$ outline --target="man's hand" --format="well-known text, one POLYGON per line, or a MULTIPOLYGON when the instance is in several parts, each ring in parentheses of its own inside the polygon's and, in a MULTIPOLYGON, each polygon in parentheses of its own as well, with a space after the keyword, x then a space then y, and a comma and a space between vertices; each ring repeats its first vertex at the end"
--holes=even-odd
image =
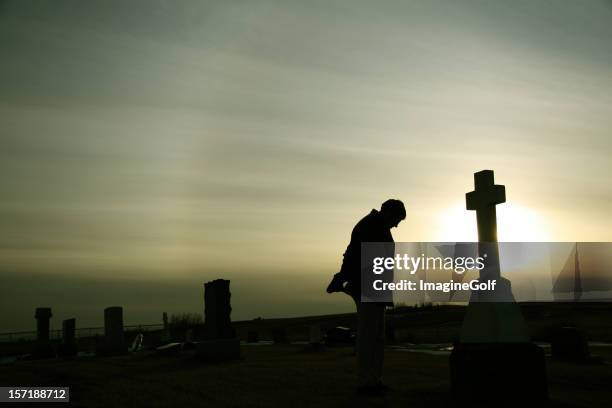
POLYGON ((326 289, 327 293, 342 292, 344 292, 344 285, 345 281, 341 275, 340 273, 336 273, 333 278, 332 280, 326 289))

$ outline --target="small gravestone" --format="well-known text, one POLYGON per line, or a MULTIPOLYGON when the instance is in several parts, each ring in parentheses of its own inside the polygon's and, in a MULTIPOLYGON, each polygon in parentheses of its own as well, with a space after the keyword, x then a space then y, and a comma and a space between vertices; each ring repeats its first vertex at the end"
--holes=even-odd
POLYGON ((104 323, 105 341, 103 353, 107 355, 118 355, 126 353, 127 349, 124 336, 123 317, 123 311, 122 307, 114 306, 116 307, 109 307, 104 310, 104 323))
POLYGON ((590 354, 587 340, 584 332, 575 327, 563 327, 553 331, 551 342, 551 353, 553 358, 571 361, 586 361, 590 360, 590 354))
POLYGON ((204 361, 217 362, 233 360, 240 357, 240 342, 236 335, 235 331, 231 324, 231 294, 229 289, 230 281, 228 280, 219 279, 205 283, 204 288, 205 317, 204 328, 204 341, 196 343, 196 356, 204 361))
POLYGON ((259 340, 258 332, 256 331, 248 331, 247 334, 247 342, 250 343, 257 343, 259 340))
POLYGON ((50 320, 52 316, 51 308, 45 307, 36 308, 35 315, 37 323, 37 336, 34 354, 35 357, 39 358, 54 357, 54 351, 50 339, 50 320))
POLYGON ((168 320, 168 316, 166 312, 163 312, 162 319, 163 317, 163 327, 161 337, 161 343, 167 343, 171 340, 169 325, 168 320))
POLYGON ((311 325, 309 328, 309 341, 306 347, 306 351, 322 351, 325 349, 325 345, 323 344, 321 330, 320 326, 316 325, 311 325))
POLYGON ((321 329, 320 326, 316 325, 311 325, 309 329, 309 343, 314 344, 320 344, 322 341, 321 329))
POLYGON ((465 405, 484 402, 490 405, 508 400, 534 401, 546 399, 548 395, 544 354, 542 349, 530 342, 525 322, 512 294, 510 281, 501 276, 498 250, 495 206, 506 201, 504 185, 494 185, 494 175, 492 170, 484 170, 474 174, 475 190, 465 195, 467 209, 476 211, 479 241, 478 248, 479 257, 487 255, 485 266, 480 272, 480 282, 497 281, 496 289, 490 293, 472 293, 462 327, 460 341, 454 345, 450 358, 451 386, 454 397, 465 405))
POLYGON ((65 357, 73 357, 77 355, 76 335, 76 319, 74 318, 63 320, 62 325, 62 342, 60 346, 59 351, 60 356, 65 357))

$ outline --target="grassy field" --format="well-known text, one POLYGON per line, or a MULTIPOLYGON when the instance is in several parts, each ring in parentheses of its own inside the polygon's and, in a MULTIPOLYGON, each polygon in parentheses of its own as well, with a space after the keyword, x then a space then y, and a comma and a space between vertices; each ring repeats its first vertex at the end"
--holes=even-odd
MULTIPOLYGON (((176 356, 159 356, 148 353, 109 358, 85 358, 69 361, 58 360, 20 361, 0 366, 0 384, 4 386, 22 385, 70 386, 71 406, 94 407, 283 407, 438 407, 454 406, 450 393, 448 356, 439 356, 387 349, 385 359, 385 380, 393 389, 384 398, 360 397, 355 394, 355 358, 350 347, 328 349, 321 352, 307 352, 299 345, 274 345, 270 346, 242 346, 243 359, 239 361, 213 365, 197 362, 188 350, 176 356)), ((612 368, 610 364, 591 365, 563 363, 547 359, 551 401, 543 406, 558 407, 594 407, 607 406, 612 398, 612 368)), ((609 348, 594 348, 593 352, 612 360, 612 352, 609 348)))

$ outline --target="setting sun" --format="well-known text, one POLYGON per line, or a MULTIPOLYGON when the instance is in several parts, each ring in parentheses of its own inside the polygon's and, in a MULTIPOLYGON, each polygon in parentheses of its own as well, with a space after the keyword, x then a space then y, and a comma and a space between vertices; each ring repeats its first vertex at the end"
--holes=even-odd
MULTIPOLYGON (((542 242, 550 240, 550 236, 544 220, 536 211, 522 205, 510 203, 497 205, 498 240, 504 242, 542 242)), ((476 219, 475 212, 466 210, 464 205, 456 204, 442 211, 436 230, 435 240, 442 242, 473 242, 478 240, 476 219)))

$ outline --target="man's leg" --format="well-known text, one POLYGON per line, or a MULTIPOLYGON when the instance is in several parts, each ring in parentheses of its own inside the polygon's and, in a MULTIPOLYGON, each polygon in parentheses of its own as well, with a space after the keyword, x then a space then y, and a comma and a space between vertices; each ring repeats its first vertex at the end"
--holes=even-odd
POLYGON ((382 370, 384 350, 384 306, 376 303, 357 302, 358 316, 357 350, 358 370, 358 381, 360 387, 377 386, 382 380, 382 370))

